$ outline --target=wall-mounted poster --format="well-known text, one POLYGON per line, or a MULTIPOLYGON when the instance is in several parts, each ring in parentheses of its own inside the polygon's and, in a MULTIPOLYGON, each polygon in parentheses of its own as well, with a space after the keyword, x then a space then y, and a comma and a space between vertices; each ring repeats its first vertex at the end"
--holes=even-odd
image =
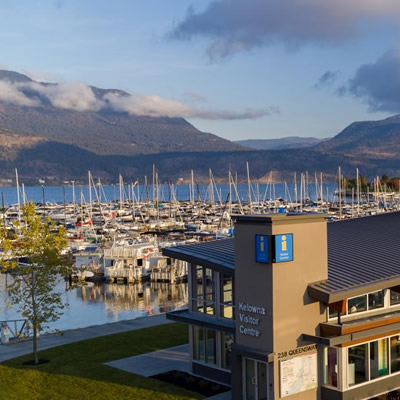
POLYGON ((317 357, 317 352, 306 355, 296 357, 282 361, 280 361, 280 393, 281 397, 286 397, 301 392, 312 389, 317 388, 318 384, 317 357))

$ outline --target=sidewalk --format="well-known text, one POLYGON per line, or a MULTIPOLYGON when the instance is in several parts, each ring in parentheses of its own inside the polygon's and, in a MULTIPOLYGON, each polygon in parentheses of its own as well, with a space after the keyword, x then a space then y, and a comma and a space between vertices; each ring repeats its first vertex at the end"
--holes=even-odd
MULTIPOLYGON (((97 325, 88 327, 64 331, 62 336, 58 334, 42 335, 38 342, 38 349, 42 350, 79 341, 108 335, 118 333, 171 323, 171 321, 167 320, 165 314, 158 315, 123 321, 101 325, 97 325)), ((32 353, 32 340, 4 345, 0 345, 0 362, 27 354, 32 353)))
POLYGON ((149 377, 167 372, 173 370, 178 370, 188 372, 189 370, 189 345, 186 344, 165 349, 130 357, 105 363, 106 365, 132 373, 147 377, 149 377))

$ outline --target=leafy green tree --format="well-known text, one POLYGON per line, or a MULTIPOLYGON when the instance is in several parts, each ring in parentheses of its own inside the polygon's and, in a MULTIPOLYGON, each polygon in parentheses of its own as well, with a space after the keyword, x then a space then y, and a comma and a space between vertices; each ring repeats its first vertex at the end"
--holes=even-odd
POLYGON ((2 263, 12 270, 13 281, 8 288, 10 303, 17 306, 23 317, 28 320, 33 330, 33 355, 35 364, 39 364, 37 347, 38 335, 44 329, 48 327, 48 323, 57 321, 60 317, 65 306, 60 293, 53 291, 59 280, 73 272, 74 268, 71 258, 67 252, 68 240, 65 228, 56 226, 48 217, 44 219, 35 212, 34 204, 30 203, 22 209, 23 219, 21 224, 16 223, 15 231, 11 236, 4 229, 1 231, 0 242, 7 260, 2 263), (22 257, 27 260, 27 266, 16 266, 15 261, 22 257))

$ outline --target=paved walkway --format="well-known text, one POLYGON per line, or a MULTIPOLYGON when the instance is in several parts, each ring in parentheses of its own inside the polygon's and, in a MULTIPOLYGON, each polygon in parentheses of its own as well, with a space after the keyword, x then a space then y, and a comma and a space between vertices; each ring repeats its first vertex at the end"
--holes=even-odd
MULTIPOLYGON (((105 363, 106 365, 132 373, 147 377, 149 377, 167 372, 173 370, 177 370, 185 372, 189 372, 190 367, 189 362, 189 344, 178 346, 135 356, 122 359, 105 363)), ((204 400, 232 400, 232 393, 230 391, 210 397, 204 400)))
POLYGON ((173 370, 178 370, 188 372, 189 370, 189 344, 177 346, 131 357, 105 363, 106 365, 132 373, 148 377, 164 373, 173 370))
POLYGON ((210 397, 209 397, 203 400, 232 400, 232 393, 233 392, 229 391, 210 397))
MULTIPOLYGON (((171 323, 171 321, 167 320, 165 314, 163 314, 118 322, 101 325, 92 326, 84 328, 63 331, 63 335, 55 334, 41 336, 38 342, 38 349, 42 350, 79 341, 112 334, 118 333, 171 323)), ((32 353, 32 340, 21 342, 4 345, 0 345, 0 362, 27 354, 32 353)))

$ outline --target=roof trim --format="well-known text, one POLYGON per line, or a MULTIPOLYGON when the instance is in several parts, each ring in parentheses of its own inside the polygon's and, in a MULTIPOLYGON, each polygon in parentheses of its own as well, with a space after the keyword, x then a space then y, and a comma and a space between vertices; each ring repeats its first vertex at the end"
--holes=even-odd
POLYGON ((202 258, 194 256, 188 252, 186 252, 180 249, 169 248, 165 248, 162 250, 162 254, 169 257, 185 261, 193 264, 205 266, 205 267, 224 272, 234 273, 234 267, 227 263, 216 262, 211 258, 206 257, 202 258))
POLYGON ((400 331, 400 322, 391 324, 356 332, 342 335, 341 336, 327 337, 316 336, 307 334, 301 334, 303 340, 308 342, 330 346, 334 346, 341 345, 349 343, 360 340, 367 339, 374 336, 382 334, 391 334, 389 333, 400 331))
POLYGON ((347 299, 347 298, 365 294, 369 292, 377 291, 383 289, 387 289, 394 286, 400 285, 400 275, 396 275, 391 277, 382 279, 377 281, 369 282, 364 284, 351 287, 341 290, 330 292, 328 292, 317 287, 322 282, 313 283, 308 286, 308 295, 314 299, 321 301, 326 304, 334 303, 334 302, 347 299))
POLYGON ((184 310, 173 311, 166 314, 167 319, 192 325, 200 326, 213 329, 224 332, 235 333, 235 322, 228 320, 222 320, 204 316, 199 313, 193 313, 186 309, 182 309, 184 310))
POLYGON ((323 220, 329 215, 325 213, 289 213, 287 214, 266 214, 244 215, 233 215, 232 217, 236 222, 241 223, 261 222, 266 223, 279 223, 283 223, 303 222, 310 222, 314 220, 323 220))

